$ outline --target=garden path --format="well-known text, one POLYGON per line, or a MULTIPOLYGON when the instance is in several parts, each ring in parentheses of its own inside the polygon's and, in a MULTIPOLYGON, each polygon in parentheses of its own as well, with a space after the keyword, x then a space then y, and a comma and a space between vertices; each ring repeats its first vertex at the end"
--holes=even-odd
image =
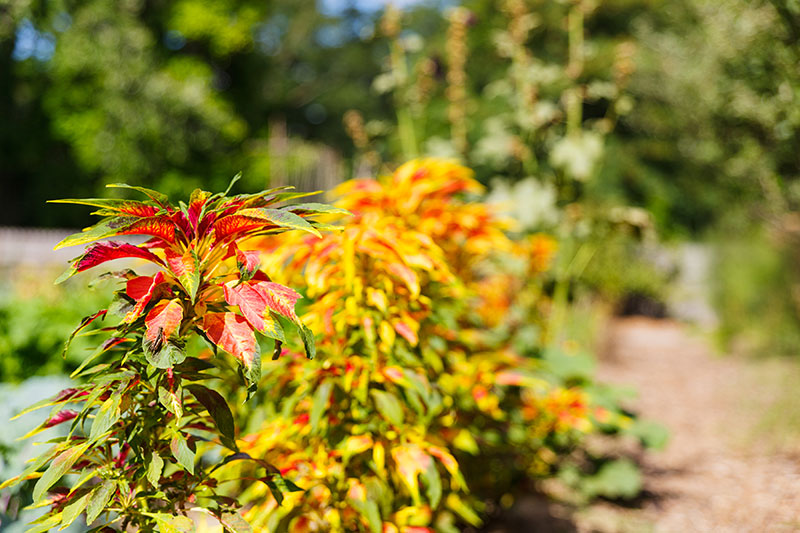
POLYGON ((800 533, 800 363, 778 359, 750 359, 716 354, 707 340, 677 322, 636 317, 613 320, 606 330, 607 342, 598 369, 600 381, 637 388, 638 396, 629 406, 643 417, 666 425, 670 432, 670 441, 663 450, 640 453, 630 446, 618 451, 632 455, 641 464, 644 478, 644 496, 627 507, 608 502, 599 502, 575 513, 535 496, 523 497, 504 516, 484 529, 490 533, 800 533))
POLYGON ((706 340, 676 322, 641 318, 629 318, 613 321, 608 330, 609 345, 599 367, 599 380, 616 384, 630 384, 638 389, 639 395, 632 407, 644 417, 661 422, 669 428, 672 437, 663 451, 645 453, 642 459, 647 497, 638 509, 617 510, 605 503, 575 518, 579 531, 680 533, 685 532, 732 533, 800 532, 800 440, 796 432, 796 402, 786 402, 787 394, 797 395, 800 373, 794 361, 746 359, 715 354, 706 340), (594 523, 605 514, 605 522, 594 523))

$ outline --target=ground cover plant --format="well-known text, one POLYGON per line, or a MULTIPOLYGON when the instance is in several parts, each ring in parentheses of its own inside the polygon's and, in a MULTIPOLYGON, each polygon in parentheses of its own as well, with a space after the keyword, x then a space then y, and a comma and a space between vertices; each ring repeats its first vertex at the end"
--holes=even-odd
MULTIPOLYGON (((337 205, 354 213, 344 230, 315 241, 298 235, 274 244, 265 259, 266 272, 283 283, 306 286, 310 302, 302 319, 322 335, 318 346, 320 362, 305 362, 301 354, 287 351, 265 377, 242 449, 271 463, 306 492, 277 496, 259 485, 242 485, 241 499, 250 503, 246 518, 264 531, 355 531, 416 533, 458 531, 462 525, 480 526, 487 502, 510 496, 520 479, 552 477, 561 469, 586 434, 595 431, 617 432, 633 421, 605 397, 593 395, 590 380, 569 353, 544 350, 549 299, 544 289, 545 275, 557 243, 543 234, 512 241, 507 222, 497 219, 486 205, 469 199, 482 191, 469 170, 452 161, 428 159, 409 162, 385 178, 350 181, 337 188, 337 205), (514 263, 517 269, 496 267, 504 261, 514 263)), ((247 464, 225 467, 221 475, 242 476, 247 464)))
POLYGON ((323 225, 313 219, 317 214, 343 211, 320 204, 298 204, 279 207, 279 203, 305 196, 286 187, 252 194, 230 196, 195 190, 187 203, 171 204, 166 196, 145 188, 117 185, 144 194, 145 200, 107 199, 65 200, 61 202, 93 206, 101 222, 63 240, 58 247, 90 244, 58 281, 117 258, 134 258, 154 264, 153 275, 138 275, 129 269, 101 275, 122 283, 111 305, 85 318, 66 343, 97 321, 119 317, 118 323, 92 331, 100 336, 95 349, 72 374, 81 381, 31 408, 52 407, 49 417, 29 435, 56 426, 69 424, 69 433, 51 440, 48 450, 35 459, 22 474, 3 483, 3 487, 36 478, 33 494, 34 505, 51 507, 28 531, 45 531, 70 525, 82 515, 93 530, 186 531, 194 526, 186 511, 192 509, 214 515, 230 532, 251 530, 238 512, 237 500, 221 496, 212 473, 221 462, 250 459, 260 465, 257 477, 277 493, 298 489, 284 479, 273 466, 239 451, 230 400, 249 398, 256 390, 262 369, 256 332, 273 340, 276 355, 287 337, 282 323, 293 323, 309 358, 314 356, 314 336, 293 311, 300 293, 272 281, 259 268, 259 252, 239 247, 242 240, 299 229, 319 238, 323 225), (226 400, 213 381, 230 374, 240 378, 226 400), (142 244, 96 240, 127 235, 146 236, 142 244), (227 356, 199 349, 200 339, 227 356))

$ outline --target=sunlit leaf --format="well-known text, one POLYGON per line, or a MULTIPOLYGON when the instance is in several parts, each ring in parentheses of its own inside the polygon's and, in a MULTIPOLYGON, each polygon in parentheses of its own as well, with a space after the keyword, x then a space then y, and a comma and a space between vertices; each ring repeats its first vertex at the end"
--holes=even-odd
POLYGON ((188 471, 190 474, 194 474, 195 458, 195 452, 190 448, 185 436, 177 432, 170 442, 170 449, 178 464, 188 471))
POLYGON ((161 475, 164 464, 163 460, 157 452, 153 451, 147 467, 146 476, 151 485, 155 488, 158 488, 161 475))
MULTIPOLYGON (((145 291, 137 300, 136 304, 133 309, 124 317, 123 322, 130 323, 135 321, 142 313, 155 293, 160 284, 164 281, 164 274, 159 270, 151 279, 150 284, 145 291)), ((131 284, 135 280, 131 280, 127 283, 131 284)))
POLYGON ((266 336, 285 343, 285 336, 282 326, 272 315, 268 306, 267 293, 258 287, 260 282, 249 282, 245 283, 224 285, 224 291, 225 299, 229 304, 238 306, 247 321, 257 330, 266 336))
POLYGON ((119 235, 139 219, 136 217, 124 216, 105 219, 95 225, 85 229, 81 232, 68 236, 56 245, 55 249, 71 246, 86 244, 96 241, 103 238, 119 235))
POLYGON ((231 533, 252 533, 253 530, 250 524, 237 512, 226 512, 220 514, 219 519, 225 530, 231 533))
POLYGON ((192 302, 194 302, 201 280, 200 261, 194 249, 188 249, 182 254, 176 253, 172 249, 166 248, 165 253, 166 261, 169 268, 181 284, 189 296, 192 302))
POLYGON ((137 191, 149 197, 150 199, 163 207, 169 207, 169 197, 157 191, 147 188, 120 183, 119 183, 105 185, 109 188, 123 188, 137 191))
POLYGON ((62 274, 54 283, 58 284, 64 281, 73 275, 111 260, 123 258, 135 258, 144 259, 157 264, 162 264, 161 259, 150 251, 128 243, 113 241, 101 242, 91 244, 86 252, 74 262, 73 266, 62 274))
POLYGON ((183 307, 178 299, 171 300, 163 300, 156 304, 147 315, 145 319, 145 333, 143 337, 143 350, 149 362, 158 368, 167 368, 179 363, 184 359, 186 355, 176 357, 176 351, 183 352, 176 346, 172 349, 170 357, 162 357, 160 352, 171 349, 167 339, 177 335, 183 318, 183 307))
POLYGON ((242 364, 245 376, 251 388, 259 382, 261 372, 260 347, 257 342, 252 328, 245 318, 232 312, 223 313, 209 313, 204 316, 201 327, 208 339, 220 348, 233 356, 242 364))
POLYGON ((86 520, 87 524, 92 524, 104 510, 117 488, 115 483, 111 480, 107 480, 94 489, 89 500, 86 511, 86 520))
POLYGON ((119 420, 120 414, 120 395, 115 393, 103 402, 96 414, 92 424, 90 435, 90 441, 94 442, 103 435, 119 420))
POLYGON ((296 204, 285 207, 284 209, 293 212, 299 212, 313 214, 333 214, 352 215, 352 213, 345 209, 327 204, 317 203, 302 203, 300 204, 296 204))
POLYGON ((61 529, 73 523, 78 516, 80 516, 86 508, 90 500, 92 493, 88 493, 71 502, 65 506, 62 512, 61 529))
POLYGON ((273 225, 289 229, 293 229, 305 231, 321 238, 321 235, 310 223, 303 218, 289 211, 266 208, 253 208, 241 210, 238 215, 267 221, 273 225))
POLYGON ((34 502, 40 501, 47 491, 69 471, 75 463, 79 460, 91 444, 87 441, 65 450, 53 459, 49 466, 42 476, 35 485, 33 491, 33 498, 34 502))

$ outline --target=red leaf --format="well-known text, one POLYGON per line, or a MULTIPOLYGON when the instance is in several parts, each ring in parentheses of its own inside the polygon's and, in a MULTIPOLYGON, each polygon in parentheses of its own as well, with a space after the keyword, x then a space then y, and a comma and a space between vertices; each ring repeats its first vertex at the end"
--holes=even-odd
POLYGON ((177 298, 170 300, 163 300, 156 304, 147 315, 145 320, 146 330, 145 335, 146 341, 150 343, 154 352, 158 352, 166 340, 176 332, 180 327, 183 316, 183 308, 177 298))
POLYGON ((107 309, 103 309, 90 316, 84 317, 79 325, 70 335, 65 345, 64 350, 65 355, 71 342, 74 337, 82 330, 92 322, 99 317, 104 319, 107 313, 107 309))
POLYGON ((151 286, 154 278, 150 276, 138 276, 127 281, 126 286, 126 294, 135 300, 139 300, 147 293, 151 286))
POLYGON ((43 427, 49 428, 62 423, 73 419, 78 416, 79 412, 69 409, 64 410, 60 411, 55 415, 44 422, 43 427))
POLYGON ((166 248, 165 253, 166 261, 170 270, 177 278, 186 291, 193 299, 199 287, 200 280, 199 263, 199 258, 193 249, 188 249, 181 255, 170 248, 166 248))
POLYGON ((108 261, 120 258, 142 258, 159 264, 163 264, 160 258, 151 252, 134 245, 122 242, 113 241, 93 243, 82 257, 75 263, 74 267, 77 272, 80 272, 108 261))
POLYGON ((230 304, 238 306, 240 310, 248 322, 257 330, 263 333, 267 336, 283 341, 285 340, 281 326, 270 314, 267 302, 263 292, 259 290, 256 284, 248 283, 243 283, 236 286, 223 286, 226 301, 230 304))
MULTIPOLYGON (((137 302, 133 310, 127 313, 123 320, 123 322, 129 323, 135 321, 141 314, 151 299, 158 285, 164 281, 164 277, 163 273, 159 271, 151 278, 151 282, 147 289, 136 298, 137 302)), ((128 282, 128 286, 138 278, 136 278, 128 282)), ((128 287, 126 287, 127 292, 128 287)))
POLYGON ((68 388, 59 392, 53 401, 57 403, 61 402, 65 402, 75 397, 80 397, 88 395, 90 393, 87 391, 83 391, 79 389, 75 388, 68 388))
POLYGON ((140 202, 132 201, 128 201, 114 208, 114 210, 127 214, 142 217, 149 217, 156 214, 160 208, 140 202))
POLYGON ((299 321, 294 308, 297 300, 303 297, 298 293, 290 288, 274 282, 262 282, 255 283, 257 291, 261 292, 268 308, 277 313, 297 323, 299 321))
POLYGON ((268 224, 268 221, 244 216, 234 215, 230 215, 218 219, 213 225, 213 229, 215 233, 215 241, 218 242, 230 237, 230 236, 260 228, 268 224))
POLYGON ((239 270, 241 279, 245 281, 253 278, 260 265, 261 257, 261 251, 244 251, 236 247, 235 252, 236 252, 237 266, 239 270))
POLYGON ((124 342, 130 341, 132 339, 121 337, 112 337, 103 342, 100 349, 104 352, 115 346, 124 342))
POLYGON ((211 211, 211 212, 204 214, 202 218, 199 222, 197 231, 197 235, 202 235, 206 234, 211 226, 217 219, 218 215, 215 211, 211 211))
POLYGON ((201 213, 209 198, 212 196, 210 192, 199 190, 201 189, 197 189, 192 192, 187 211, 190 223, 195 232, 197 232, 199 219, 201 213))
POLYGON ((117 235, 130 235, 134 234, 141 235, 147 235, 160 238, 169 243, 175 243, 175 223, 166 217, 157 217, 147 217, 133 223, 117 233, 117 235))
POLYGON ((260 351, 252 328, 245 318, 232 312, 209 313, 204 316, 201 328, 213 343, 239 360, 249 371, 259 359, 260 351))

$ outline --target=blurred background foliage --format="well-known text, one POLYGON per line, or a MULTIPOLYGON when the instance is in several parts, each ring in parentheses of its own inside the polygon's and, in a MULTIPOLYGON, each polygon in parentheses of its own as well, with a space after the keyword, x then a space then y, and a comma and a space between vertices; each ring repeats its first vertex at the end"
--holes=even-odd
POLYGON ((85 223, 83 212, 44 207, 46 197, 99 195, 105 182, 130 181, 176 193, 201 185, 213 189, 242 168, 249 189, 290 178, 324 146, 336 150, 344 178, 358 171, 358 152, 373 164, 424 154, 461 154, 486 184, 495 176, 513 180, 534 176, 545 186, 555 185, 559 203, 577 200, 647 208, 662 235, 698 236, 718 223, 778 217, 798 202, 797 99, 800 8, 794 0, 726 1, 588 0, 541 1, 467 0, 454 10, 455 2, 410 2, 402 11, 385 14, 380 2, 248 0, 216 2, 139 0, 5 0, 0 7, 0 111, 6 119, 0 131, 2 195, 13 200, 0 213, 4 225, 74 226, 85 223))

